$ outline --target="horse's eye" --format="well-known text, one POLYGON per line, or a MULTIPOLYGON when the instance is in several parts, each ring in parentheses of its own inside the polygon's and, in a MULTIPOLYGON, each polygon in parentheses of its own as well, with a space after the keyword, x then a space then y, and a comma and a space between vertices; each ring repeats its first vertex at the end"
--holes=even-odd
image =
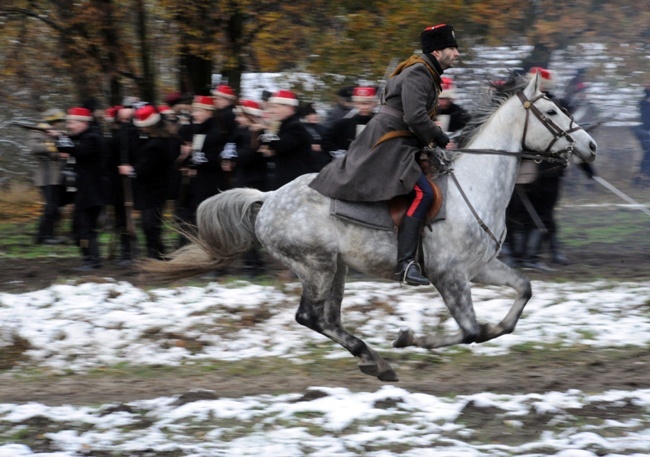
POLYGON ((553 115, 557 115, 558 113, 556 109, 549 109, 551 110, 547 111, 547 114, 553 116, 553 115))

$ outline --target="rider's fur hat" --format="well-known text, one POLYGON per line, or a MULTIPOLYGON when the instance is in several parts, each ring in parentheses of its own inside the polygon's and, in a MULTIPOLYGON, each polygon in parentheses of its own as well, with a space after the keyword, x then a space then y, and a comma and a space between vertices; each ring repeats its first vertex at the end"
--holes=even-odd
POLYGON ((424 54, 428 54, 436 50, 441 50, 447 48, 457 48, 458 46, 452 26, 448 24, 440 24, 434 26, 428 27, 422 32, 420 36, 422 47, 422 51, 424 54))

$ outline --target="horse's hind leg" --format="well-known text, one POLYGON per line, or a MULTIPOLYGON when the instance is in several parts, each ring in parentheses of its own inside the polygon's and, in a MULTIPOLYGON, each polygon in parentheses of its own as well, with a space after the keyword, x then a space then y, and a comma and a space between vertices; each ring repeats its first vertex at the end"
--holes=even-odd
MULTIPOLYGON (((303 291, 299 307, 296 314, 297 322, 326 336, 346 348, 351 354, 359 359, 358 365, 360 370, 365 374, 376 377, 383 381, 398 381, 397 375, 386 361, 377 353, 368 347, 364 341, 354 336, 345 330, 341 322, 340 310, 344 291, 347 268, 341 262, 333 275, 325 273, 323 269, 316 269, 309 272, 309 281, 302 279, 303 291)), ((307 277, 297 272, 301 278, 307 277)))

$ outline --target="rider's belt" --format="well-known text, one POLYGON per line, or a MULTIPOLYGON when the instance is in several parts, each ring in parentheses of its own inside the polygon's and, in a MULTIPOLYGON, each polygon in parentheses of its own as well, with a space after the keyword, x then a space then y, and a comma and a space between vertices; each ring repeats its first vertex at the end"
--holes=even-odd
POLYGON ((405 113, 401 111, 388 105, 381 105, 378 111, 378 113, 388 114, 388 115, 402 119, 405 113))
POLYGON ((386 141, 396 138, 414 137, 414 133, 408 130, 397 130, 388 132, 381 137, 379 139, 373 146, 372 150, 386 141))

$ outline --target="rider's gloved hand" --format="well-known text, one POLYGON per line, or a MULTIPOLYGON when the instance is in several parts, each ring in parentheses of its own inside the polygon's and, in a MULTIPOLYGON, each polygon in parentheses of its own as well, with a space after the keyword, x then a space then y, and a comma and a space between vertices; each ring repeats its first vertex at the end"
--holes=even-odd
POLYGON ((450 141, 449 137, 448 137, 442 129, 438 127, 436 127, 436 131, 434 133, 434 141, 436 145, 442 148, 445 148, 450 141))

